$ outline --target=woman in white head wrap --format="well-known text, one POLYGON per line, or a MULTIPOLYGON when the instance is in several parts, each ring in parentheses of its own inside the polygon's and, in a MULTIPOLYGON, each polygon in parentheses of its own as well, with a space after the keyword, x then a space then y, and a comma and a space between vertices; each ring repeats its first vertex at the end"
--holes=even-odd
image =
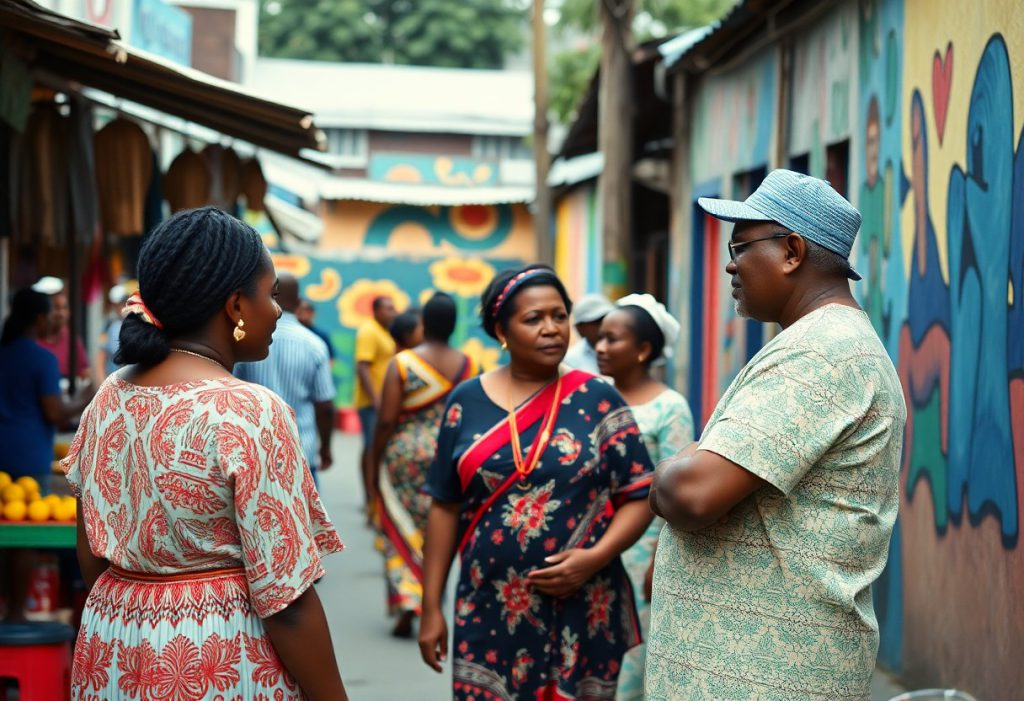
MULTIPOLYGON (((686 398, 651 376, 651 366, 657 361, 671 355, 679 335, 680 325, 654 297, 648 294, 632 294, 617 301, 616 309, 607 315, 602 322, 596 348, 598 364, 602 374, 610 377, 631 408, 653 463, 674 455, 694 441, 694 423, 686 398)), ((622 554, 623 562, 633 582, 643 635, 647 634, 653 560, 659 532, 665 522, 658 517, 638 542, 622 554)), ((634 648, 625 656, 618 683, 617 701, 643 698, 645 645, 634 648)))

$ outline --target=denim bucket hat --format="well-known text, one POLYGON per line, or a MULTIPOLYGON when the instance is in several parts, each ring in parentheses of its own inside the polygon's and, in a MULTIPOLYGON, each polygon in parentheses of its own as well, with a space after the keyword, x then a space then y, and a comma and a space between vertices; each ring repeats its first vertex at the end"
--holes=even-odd
POLYGON ((848 261, 861 221, 861 214, 826 181, 785 169, 777 169, 768 174, 757 190, 744 201, 727 200, 702 197, 698 199, 699 206, 707 213, 719 219, 730 222, 752 221, 757 222, 774 221, 846 259, 848 264, 847 276, 854 280, 861 280, 861 275, 855 271, 848 261))

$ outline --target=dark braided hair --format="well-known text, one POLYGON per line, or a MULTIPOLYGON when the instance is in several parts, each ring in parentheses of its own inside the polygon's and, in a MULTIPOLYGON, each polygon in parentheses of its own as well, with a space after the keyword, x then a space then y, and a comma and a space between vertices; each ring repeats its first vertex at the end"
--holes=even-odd
POLYGON ((47 295, 28 288, 24 288, 16 292, 12 298, 10 312, 4 323, 0 344, 6 346, 20 338, 35 324, 39 317, 50 314, 51 302, 47 295))
POLYGON ((638 346, 646 342, 651 345, 651 352, 645 362, 649 365, 661 357, 664 351, 666 339, 663 332, 649 312, 637 305, 625 305, 617 308, 630 316, 632 331, 638 346))
POLYGON ((572 302, 563 284, 552 268, 542 264, 533 264, 520 269, 505 270, 494 277, 481 296, 481 321, 484 331, 493 338, 497 339, 496 328, 499 324, 505 328, 514 310, 514 298, 523 290, 531 287, 546 286, 554 287, 564 302, 567 312, 571 313, 572 302), (494 307, 500 296, 510 281, 519 274, 538 269, 541 273, 524 280, 503 303, 497 315, 494 314, 494 307))
POLYGON ((217 312, 231 294, 239 290, 248 295, 254 294, 257 280, 270 261, 261 238, 252 227, 217 208, 205 207, 176 213, 151 232, 141 247, 138 265, 140 294, 146 306, 162 325, 162 329, 146 322, 138 314, 129 314, 121 325, 119 349, 114 359, 117 364, 154 365, 168 356, 171 339, 201 329, 217 312))

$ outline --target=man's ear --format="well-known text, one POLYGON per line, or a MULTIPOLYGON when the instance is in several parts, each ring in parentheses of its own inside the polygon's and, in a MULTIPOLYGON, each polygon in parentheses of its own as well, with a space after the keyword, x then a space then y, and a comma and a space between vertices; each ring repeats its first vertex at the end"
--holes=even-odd
POLYGON ((802 264, 806 261, 807 251, 807 243, 800 235, 792 233, 784 239, 785 251, 784 272, 789 275, 799 269, 802 264))

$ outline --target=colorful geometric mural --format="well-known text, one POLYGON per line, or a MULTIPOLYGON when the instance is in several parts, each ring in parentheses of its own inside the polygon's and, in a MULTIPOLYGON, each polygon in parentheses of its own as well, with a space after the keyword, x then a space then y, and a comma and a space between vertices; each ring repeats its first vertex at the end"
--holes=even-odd
POLYGON ((441 206, 396 205, 345 200, 326 203, 322 215, 325 226, 319 249, 332 252, 361 251, 370 246, 411 255, 442 256, 468 251, 489 257, 533 260, 536 255, 532 218, 525 206, 520 204, 441 206))
POLYGON ((460 187, 489 186, 498 184, 498 169, 494 163, 467 158, 427 155, 378 153, 371 156, 369 162, 368 175, 371 180, 409 184, 424 184, 460 187))

